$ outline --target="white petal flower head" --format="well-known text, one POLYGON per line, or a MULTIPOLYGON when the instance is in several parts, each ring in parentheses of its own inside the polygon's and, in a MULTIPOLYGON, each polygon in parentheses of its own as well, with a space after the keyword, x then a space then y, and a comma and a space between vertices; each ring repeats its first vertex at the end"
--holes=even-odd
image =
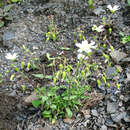
POLYGON ((81 52, 79 53, 84 52, 85 52, 86 48, 87 48, 88 42, 87 40, 83 41, 81 42, 83 43, 76 43, 76 45, 79 49, 78 52, 81 52))
POLYGON ((113 13, 118 10, 121 8, 117 5, 113 6, 113 7, 110 5, 108 5, 107 8, 113 13))
POLYGON ((93 31, 102 32, 104 31, 104 25, 100 25, 98 28, 96 25, 93 25, 92 29, 93 31))
POLYGON ((91 42, 89 45, 87 40, 84 41, 83 40, 81 44, 79 43, 76 44, 77 47, 79 47, 78 51, 79 53, 86 52, 87 53, 92 52, 92 47, 93 49, 97 47, 93 45, 96 43, 95 42, 91 42))
POLYGON ((5 55, 6 59, 11 60, 15 60, 17 58, 17 54, 16 53, 12 54, 11 53, 7 53, 6 57, 5 55))
POLYGON ((84 59, 85 57, 86 56, 80 53, 77 55, 78 60, 79 59, 84 59))

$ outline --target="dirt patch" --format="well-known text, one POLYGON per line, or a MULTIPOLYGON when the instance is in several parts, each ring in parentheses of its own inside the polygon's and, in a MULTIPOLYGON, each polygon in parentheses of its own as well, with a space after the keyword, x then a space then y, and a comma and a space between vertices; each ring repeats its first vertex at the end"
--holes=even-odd
POLYGON ((14 130, 16 127, 17 122, 16 122, 15 118, 15 114, 17 110, 18 99, 17 99, 14 97, 6 96, 8 95, 4 93, 0 93, 0 130, 6 130, 4 129, 9 130, 14 130))

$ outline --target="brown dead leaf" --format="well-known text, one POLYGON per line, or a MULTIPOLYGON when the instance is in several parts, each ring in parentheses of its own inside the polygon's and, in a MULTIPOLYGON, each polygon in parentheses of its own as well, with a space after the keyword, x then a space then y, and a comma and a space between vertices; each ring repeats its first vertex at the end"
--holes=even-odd
POLYGON ((65 123, 72 124, 73 120, 69 118, 65 118, 64 121, 65 123))
POLYGON ((85 115, 90 115, 90 109, 87 109, 85 110, 80 111, 85 115))
POLYGON ((102 101, 103 97, 102 98, 102 93, 95 93, 97 92, 87 93, 87 91, 85 95, 89 97, 89 98, 82 100, 81 102, 83 105, 82 110, 86 110, 86 108, 94 106, 96 104, 100 103, 102 101))

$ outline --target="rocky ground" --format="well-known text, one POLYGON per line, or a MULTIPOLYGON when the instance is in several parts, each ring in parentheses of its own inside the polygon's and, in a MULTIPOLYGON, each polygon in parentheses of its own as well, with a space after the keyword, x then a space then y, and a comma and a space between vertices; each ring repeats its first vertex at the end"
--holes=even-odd
POLYGON ((10 82, 6 74, 4 73, 5 78, 6 82, 0 84, 0 130, 44 130, 104 130, 130 130, 130 62, 130 43, 125 44, 121 44, 121 38, 118 32, 122 31, 126 35, 130 35, 129 26, 130 26, 130 22, 129 18, 130 14, 130 6, 127 6, 126 0, 96 0, 94 10, 90 10, 88 6, 87 1, 83 0, 79 1, 75 0, 70 0, 68 1, 64 0, 58 1, 60 0, 47 1, 49 0, 27 0, 19 5, 15 3, 11 12, 13 18, 13 22, 7 22, 4 27, 0 28, 0 72, 5 72, 9 67, 10 62, 4 56, 9 52, 13 52, 18 54, 18 65, 23 60, 28 61, 30 57, 24 53, 22 46, 23 44, 38 56, 42 57, 44 52, 45 53, 49 51, 53 55, 57 55, 65 53, 71 60, 73 56, 72 52, 64 52, 58 47, 69 47, 74 48, 73 41, 73 33, 80 26, 84 31, 86 37, 91 39, 93 33, 91 29, 93 25, 101 22, 102 15, 108 18, 110 14, 106 8, 108 4, 119 5, 121 9, 113 15, 111 20, 112 24, 113 32, 111 38, 111 42, 115 50, 110 54, 115 66, 106 69, 106 75, 112 79, 114 78, 118 80, 120 86, 119 90, 114 87, 106 88, 104 85, 100 88, 96 86, 91 94, 92 100, 87 103, 85 110, 79 113, 76 113, 72 119, 59 119, 54 126, 49 121, 42 119, 40 109, 35 109, 26 101, 27 97, 31 95, 34 89, 32 84, 27 81, 22 81, 18 74, 14 81, 10 82), (58 42, 49 41, 49 43, 45 43, 46 37, 46 32, 48 31, 49 19, 53 14, 54 22, 57 26, 60 33, 58 42), (21 85, 24 82, 27 87, 25 93, 22 92, 21 85), (113 76, 116 70, 115 67, 119 67, 120 72, 117 76, 113 76))

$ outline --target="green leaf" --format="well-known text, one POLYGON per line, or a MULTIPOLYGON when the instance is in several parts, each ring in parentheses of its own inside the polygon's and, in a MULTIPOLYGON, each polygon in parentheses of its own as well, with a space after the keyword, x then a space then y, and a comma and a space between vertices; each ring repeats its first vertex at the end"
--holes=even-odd
POLYGON ((53 79, 53 76, 49 75, 45 75, 44 78, 49 79, 53 79))
POLYGON ((89 85, 86 86, 87 91, 91 92, 89 91, 91 91, 91 86, 89 85))
POLYGON ((49 98, 46 96, 41 96, 42 100, 42 104, 43 103, 49 98))
POLYGON ((57 121, 56 120, 54 117, 52 120, 52 124, 53 124, 57 121))
POLYGON ((70 108, 66 108, 66 111, 69 118, 73 117, 72 116, 72 110, 71 112, 70 108))
POLYGON ((128 42, 127 37, 123 37, 122 40, 123 45, 124 44, 128 42))
POLYGON ((0 20, 0 27, 4 26, 4 22, 0 20))
POLYGON ((130 5, 130 0, 127 0, 129 7, 130 5))
POLYGON ((11 0, 12 2, 16 3, 20 0, 11 0))
POLYGON ((0 78, 3 77, 3 76, 0 72, 0 78))
POLYGON ((58 49, 68 51, 72 49, 70 48, 65 47, 61 47, 58 49))
POLYGON ((44 75, 42 74, 32 74, 34 77, 42 79, 44 78, 44 75))
POLYGON ((0 80, 0 83, 4 82, 2 81, 4 80, 0 80))
POLYGON ((0 1, 0 7, 4 6, 3 5, 3 1, 1 0, 0 1))
POLYGON ((50 107, 53 111, 57 109, 56 105, 52 104, 50 107))
POLYGON ((36 67, 35 63, 32 63, 32 67, 33 69, 37 69, 37 65, 36 67))
POLYGON ((51 111, 46 111, 42 112, 43 117, 47 118, 51 118, 51 111))
POLYGON ((46 87, 44 86, 39 89, 44 93, 46 92, 46 87))
POLYGON ((6 7, 5 5, 4 12, 8 12, 13 6, 14 5, 7 5, 6 7))
POLYGON ((130 41, 130 34, 128 37, 128 41, 130 41))
POLYGON ((123 38, 124 34, 123 31, 122 33, 121 31, 120 34, 123 38))
POLYGON ((47 56, 48 60, 52 59, 50 57, 50 54, 48 53, 46 53, 46 58, 47 56))
POLYGON ((13 80, 15 76, 13 73, 10 78, 10 80, 13 80))
POLYGON ((93 0, 88 0, 89 7, 92 9, 94 8, 93 4, 93 0))
POLYGON ((70 95, 70 100, 77 98, 77 96, 73 95, 71 97, 70 95))
POLYGON ((56 96, 55 95, 55 93, 53 92, 48 92, 48 97, 56 96))
POLYGON ((93 1, 92 0, 88 0, 88 2, 89 6, 93 4, 93 1))
POLYGON ((32 100, 32 104, 36 109, 41 103, 41 101, 39 100, 34 100, 33 102, 32 100))
POLYGON ((98 78, 97 80, 97 84, 99 88, 101 86, 101 82, 98 78))
POLYGON ((9 15, 4 18, 7 20, 8 20, 12 21, 13 19, 12 15, 8 14, 9 15))
POLYGON ((66 100, 69 100, 69 97, 67 96, 62 99, 66 100))

